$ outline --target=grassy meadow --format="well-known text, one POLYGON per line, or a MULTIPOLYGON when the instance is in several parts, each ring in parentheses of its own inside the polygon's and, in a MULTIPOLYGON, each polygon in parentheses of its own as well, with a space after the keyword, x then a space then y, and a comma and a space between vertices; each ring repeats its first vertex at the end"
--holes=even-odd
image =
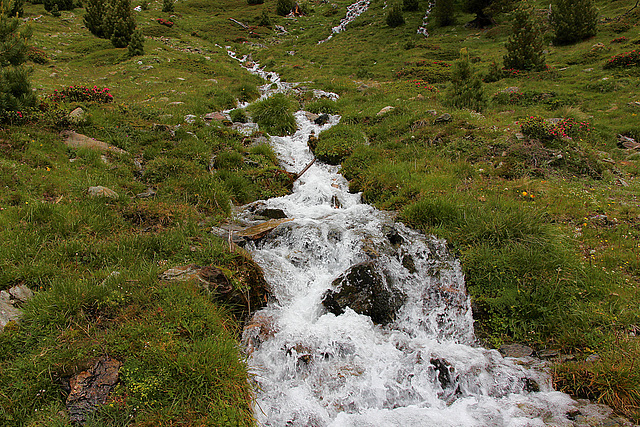
MULTIPOLYGON (((491 73, 503 61, 511 14, 498 14, 494 26, 482 30, 464 27, 474 16, 458 13, 455 26, 429 29, 429 38, 416 34, 428 2, 421 0, 419 12, 404 12, 405 25, 387 27, 385 2, 373 0, 368 10, 329 41, 318 44, 345 15, 349 0, 303 2, 306 17, 278 17, 275 0, 251 6, 243 0, 178 0, 172 13, 161 12, 162 1, 134 2, 136 22, 145 37, 144 55, 132 57, 86 30, 81 6, 53 17, 41 4, 25 3, 24 24, 33 28, 30 83, 46 107, 0 126, 0 291, 22 283, 37 293, 19 323, 10 323, 0 335, 0 424, 10 426, 69 426, 62 384, 102 354, 122 360, 121 379, 110 400, 86 424, 96 426, 252 425, 251 387, 238 343, 242 322, 230 308, 192 283, 162 283, 157 276, 171 267, 189 264, 218 266, 237 289, 249 288, 253 263, 209 231, 232 216, 232 206, 287 193, 291 184, 268 145, 236 131, 226 122, 205 122, 203 115, 257 99, 261 79, 248 73, 226 54, 225 45, 304 87, 339 93, 339 101, 314 100, 309 92, 295 93, 250 108, 247 114, 265 120, 263 128, 284 133, 292 131, 286 119, 270 124, 269 108, 285 119, 291 109, 342 115, 340 124, 320 136, 313 147, 319 159, 341 165, 351 189, 377 208, 396 211, 406 224, 446 239, 462 263, 473 304, 477 335, 484 346, 496 347, 512 341, 565 356, 555 360, 555 380, 559 390, 604 403, 636 421, 640 418, 640 275, 640 151, 619 146, 618 134, 640 141, 640 66, 607 67, 611 57, 640 47, 640 11, 632 0, 598 1, 598 35, 574 45, 554 46, 546 12, 549 3, 533 2, 543 27, 547 69, 536 72, 491 73), (482 78, 486 107, 479 112, 451 107, 447 95, 454 63, 463 57, 482 78), (66 146, 60 132, 71 129, 125 151, 100 151, 66 146), (72 86, 96 88, 112 95, 114 100, 60 98, 72 86), (118 193, 118 198, 87 197, 90 186, 105 186, 118 193), (67 114, 80 106, 86 117, 73 124, 67 114), (157 22, 159 17, 174 23, 170 28, 157 22), (265 12, 272 26, 259 25, 265 12), (138 197, 151 188, 156 197, 138 197), (247 30, 228 18, 250 25, 247 30), (448 112, 450 121, 436 120, 448 112), (554 135, 559 129, 571 138, 554 135)), ((237 110, 231 119, 242 122, 244 114, 237 110)))

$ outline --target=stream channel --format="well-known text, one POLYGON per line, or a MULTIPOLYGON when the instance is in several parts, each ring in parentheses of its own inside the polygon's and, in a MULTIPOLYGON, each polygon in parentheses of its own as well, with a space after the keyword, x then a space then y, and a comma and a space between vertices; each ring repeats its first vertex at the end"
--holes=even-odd
MULTIPOLYGON (((296 181, 292 194, 252 204, 284 212, 288 218, 265 237, 245 246, 263 270, 273 295, 270 304, 253 315, 242 337, 256 391, 255 416, 261 426, 361 426, 573 426, 566 413, 575 407, 572 398, 553 389, 549 375, 541 369, 532 369, 515 359, 503 358, 498 351, 481 348, 474 337, 472 312, 459 261, 448 252, 445 242, 411 229, 394 220, 393 215, 362 203, 359 194, 349 193, 347 180, 339 174, 339 168, 316 162, 296 181), (358 313, 344 303, 338 291, 362 286, 369 290, 359 297, 364 309, 358 313)), ((303 110, 295 113, 298 129, 292 136, 269 139, 285 170, 298 173, 315 158, 306 144, 311 134, 317 135, 339 122, 340 116, 332 116, 322 126, 313 122, 303 110)), ((269 82, 261 88, 263 100, 274 93, 295 90, 296 85, 282 82, 276 73, 265 71, 246 57, 240 58, 229 51, 246 69, 269 82)), ((250 205, 238 217, 250 223, 253 219, 250 205)), ((338 95, 314 90, 314 96, 336 99, 338 95)))

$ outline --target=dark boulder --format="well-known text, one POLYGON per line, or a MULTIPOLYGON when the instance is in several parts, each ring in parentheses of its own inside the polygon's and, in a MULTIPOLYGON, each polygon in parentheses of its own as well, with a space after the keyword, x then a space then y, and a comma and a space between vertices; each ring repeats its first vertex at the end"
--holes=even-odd
POLYGON ((402 305, 404 299, 400 292, 392 290, 387 286, 385 275, 379 270, 374 262, 368 262, 355 265, 342 275, 333 281, 334 290, 330 290, 325 293, 322 303, 328 311, 336 315, 341 315, 348 306, 357 313, 369 316, 374 323, 384 325, 394 321, 398 310, 402 305))

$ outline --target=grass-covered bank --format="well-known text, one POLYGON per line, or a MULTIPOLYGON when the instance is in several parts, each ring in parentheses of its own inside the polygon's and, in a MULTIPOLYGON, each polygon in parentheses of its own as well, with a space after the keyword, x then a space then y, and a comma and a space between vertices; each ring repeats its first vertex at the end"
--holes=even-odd
MULTIPOLYGON (((489 346, 515 341, 575 356, 575 360, 557 366, 557 384, 568 392, 610 404, 631 417, 638 417, 640 381, 637 374, 639 223, 637 150, 619 146, 618 134, 640 141, 638 66, 622 59, 640 42, 637 21, 621 14, 634 7, 632 1, 599 2, 598 34, 591 39, 569 46, 549 45, 551 34, 545 33, 546 70, 496 74, 493 62, 502 63, 511 14, 496 15, 496 25, 481 31, 461 26, 474 16, 458 14, 456 26, 429 28, 430 38, 414 34, 424 11, 404 12, 405 25, 394 28, 386 26, 384 2, 372 2, 370 9, 327 43, 317 44, 342 17, 349 1, 306 2, 307 16, 286 18, 276 15, 276 2, 253 5, 242 2, 177 1, 174 13, 162 12, 162 1, 151 2, 135 16, 145 38, 145 55, 133 57, 84 29, 82 7, 53 16, 39 4, 25 3, 24 17, 33 30, 30 80, 44 106, 0 125, 0 232, 0 290, 22 283, 37 292, 20 323, 10 324, 0 336, 0 420, 7 425, 66 425, 64 381, 106 354, 123 362, 121 381, 110 402, 90 421, 95 425, 250 425, 250 391, 236 342, 241 324, 223 304, 190 284, 160 283, 158 275, 172 266, 191 264, 219 266, 236 287, 247 287, 247 262, 208 230, 231 215, 230 205, 286 193, 292 178, 281 172, 271 149, 257 137, 243 137, 224 122, 205 123, 202 115, 257 98, 260 79, 247 73, 215 43, 251 56, 288 80, 341 94, 340 101, 312 101, 308 95, 290 95, 276 103, 282 112, 300 106, 315 113, 341 113, 341 124, 317 139, 314 150, 325 161, 340 163, 352 189, 380 208, 398 211, 406 223, 447 239, 462 261, 481 339, 489 346), (448 82, 463 47, 473 70, 483 78, 484 109, 479 113, 449 104, 448 82), (70 129, 100 140, 127 153, 68 147, 59 132, 70 129), (118 193, 118 198, 89 198, 87 188, 102 185, 118 193), (84 119, 72 123, 66 115, 78 106, 85 111, 84 119), (288 33, 261 25, 264 13, 288 33), (84 86, 92 95, 81 98, 70 86, 84 86), (601 357, 596 363, 583 362, 593 352, 601 357), (248 31, 228 18, 253 26, 248 31), (157 22, 159 18, 175 23, 170 27, 157 22)), ((285 133, 291 131, 289 122, 272 124, 267 110, 265 124, 285 133)), ((241 110, 231 119, 243 121, 241 110)), ((247 114, 261 115, 259 107, 247 114)))

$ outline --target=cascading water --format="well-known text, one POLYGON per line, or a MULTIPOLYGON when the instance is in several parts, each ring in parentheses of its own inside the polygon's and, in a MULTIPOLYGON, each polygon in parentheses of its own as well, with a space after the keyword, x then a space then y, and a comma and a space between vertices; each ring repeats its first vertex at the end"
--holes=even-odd
MULTIPOLYGON (((271 286, 274 302, 255 314, 242 335, 256 387, 255 416, 262 426, 570 426, 574 424, 564 416, 574 403, 566 394, 553 391, 548 376, 539 371, 528 369, 502 357, 497 351, 476 347, 470 305, 459 263, 449 253, 443 241, 421 234, 393 220, 392 215, 361 203, 359 195, 348 193, 348 185, 337 167, 316 162, 298 179, 291 195, 259 202, 267 208, 282 210, 291 220, 278 226, 266 237, 247 246, 271 286), (341 298, 340 289, 365 285, 372 287, 358 302, 367 309, 352 309, 357 303, 336 310, 331 305, 341 298)), ((314 124, 301 110, 295 114, 299 130, 291 137, 272 137, 270 141, 286 169, 297 173, 314 158, 307 145, 310 134, 318 134, 339 122, 340 117, 334 115, 323 125, 314 124)), ((262 71, 255 63, 246 68, 270 80, 263 90, 282 90, 283 85, 275 74, 262 71)), ((250 208, 242 215, 250 222, 250 208)), ((324 97, 336 95, 320 92, 324 97)))

